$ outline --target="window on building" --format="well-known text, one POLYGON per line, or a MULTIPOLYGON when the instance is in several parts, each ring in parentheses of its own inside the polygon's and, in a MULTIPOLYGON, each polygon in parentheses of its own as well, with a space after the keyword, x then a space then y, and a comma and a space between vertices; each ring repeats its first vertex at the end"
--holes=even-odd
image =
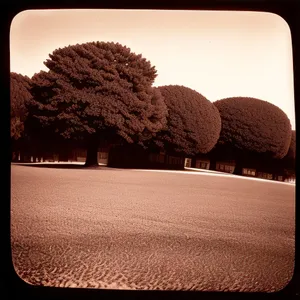
POLYGON ((180 164, 181 162, 181 158, 177 157, 173 157, 173 164, 180 164))
POLYGON ((149 160, 152 162, 158 162, 159 160, 159 154, 151 153, 149 156, 149 160))
POLYGON ((205 169, 207 168, 207 163, 205 162, 200 162, 200 168, 205 169))
POLYGON ((191 167, 191 162, 193 161, 189 158, 186 158, 185 161, 185 167, 191 167))
POLYGON ((180 164, 180 160, 181 160, 179 157, 169 156, 168 162, 170 163, 168 164, 180 164))
POLYGON ((79 149, 76 151, 76 155, 79 157, 85 157, 86 155, 86 150, 79 149))
POLYGON ((107 159, 108 157, 108 153, 106 152, 99 152, 99 159, 107 159))
POLYGON ((156 162, 158 159, 158 155, 154 153, 151 153, 149 156, 149 160, 152 162, 156 162))
POLYGON ((256 172, 254 169, 243 168, 242 172, 243 174, 244 175, 255 176, 256 172))
POLYGON ((155 162, 159 162, 160 160, 160 155, 159 154, 155 154, 154 156, 154 160, 155 162))
POLYGON ((158 160, 160 163, 164 163, 164 154, 159 154, 158 160))

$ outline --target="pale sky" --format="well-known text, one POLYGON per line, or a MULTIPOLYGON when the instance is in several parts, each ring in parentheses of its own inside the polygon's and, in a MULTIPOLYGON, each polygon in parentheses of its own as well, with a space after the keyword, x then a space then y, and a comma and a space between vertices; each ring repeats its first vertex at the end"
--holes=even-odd
POLYGON ((289 117, 293 130, 295 127, 292 46, 291 34, 288 24, 280 16, 270 13, 254 12, 195 11, 115 10, 28 10, 20 13, 14 18, 11 25, 10 38, 11 71, 32 77, 36 73, 47 68, 43 63, 56 48, 93 41, 109 41, 118 42, 128 47, 137 54, 141 54, 155 66, 158 74, 154 86, 174 84, 184 85, 197 91, 211 101, 215 101, 226 97, 241 96, 253 97, 268 101, 280 107, 289 117))

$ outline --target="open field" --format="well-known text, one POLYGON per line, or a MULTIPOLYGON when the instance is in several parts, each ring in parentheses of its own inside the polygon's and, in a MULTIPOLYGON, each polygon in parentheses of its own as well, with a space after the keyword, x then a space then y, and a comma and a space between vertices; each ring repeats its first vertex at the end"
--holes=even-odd
POLYGON ((142 289, 186 289, 201 290, 273 291, 282 289, 292 277, 294 265, 295 209, 295 185, 263 180, 250 180, 229 175, 209 174, 201 172, 178 172, 111 169, 103 167, 98 169, 64 168, 52 168, 12 165, 11 174, 11 224, 13 263, 18 274, 26 282, 51 286, 142 289))

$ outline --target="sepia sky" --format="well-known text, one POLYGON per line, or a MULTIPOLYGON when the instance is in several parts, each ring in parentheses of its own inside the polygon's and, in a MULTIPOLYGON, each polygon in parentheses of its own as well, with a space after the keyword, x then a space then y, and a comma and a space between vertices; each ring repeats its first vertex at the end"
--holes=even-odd
POLYGON ((294 130, 295 124, 293 78, 292 45, 290 30, 287 23, 279 16, 270 13, 252 12, 190 11, 92 10, 28 10, 20 13, 14 18, 11 25, 10 40, 11 71, 23 74, 30 77, 41 70, 47 70, 43 63, 54 50, 60 47, 93 41, 109 41, 118 42, 129 47, 137 54, 141 54, 155 66, 158 74, 154 86, 177 84, 189 87, 197 91, 212 101, 234 96, 242 96, 255 97, 273 103, 282 109, 288 116, 294 130))

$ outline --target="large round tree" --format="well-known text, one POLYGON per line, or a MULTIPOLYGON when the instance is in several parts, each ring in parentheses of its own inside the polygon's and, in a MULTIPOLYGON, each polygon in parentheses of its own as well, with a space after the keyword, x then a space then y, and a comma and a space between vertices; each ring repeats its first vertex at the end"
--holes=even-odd
POLYGON ((268 158, 281 159, 287 154, 290 145, 292 132, 290 121, 285 113, 278 107, 266 101, 249 97, 233 97, 220 100, 214 102, 214 104, 219 110, 222 122, 222 128, 219 141, 216 148, 229 149, 228 153, 230 153, 236 161, 235 173, 240 175, 242 171, 243 162, 248 161, 255 157, 256 160, 268 158))
POLYGON ((11 128, 11 132, 12 150, 19 152, 21 161, 23 160, 23 156, 24 138, 24 123, 28 115, 28 112, 26 106, 28 102, 31 98, 30 89, 30 85, 31 81, 29 77, 11 71, 10 76, 10 110, 11 128))
POLYGON ((167 85, 158 88, 163 96, 168 109, 167 125, 165 129, 158 133, 157 137, 154 140, 156 144, 164 148, 167 153, 174 153, 192 156, 201 153, 207 153, 212 149, 218 140, 221 128, 221 121, 219 112, 213 104, 198 92, 185 86, 173 85, 167 85))
POLYGON ((31 119, 31 128, 37 127, 42 128, 41 133, 47 131, 54 139, 59 135, 61 139, 75 140, 83 143, 87 148, 87 154, 86 165, 97 164, 97 148, 100 141, 116 140, 142 144, 165 126, 167 110, 162 97, 158 90, 151 88, 157 75, 155 68, 143 57, 132 52, 128 47, 112 42, 91 42, 56 49, 44 64, 49 68, 49 72, 42 71, 32 77, 33 87, 31 91, 34 98, 30 105, 31 119))
POLYGON ((295 176, 295 170, 296 164, 295 166, 296 154, 296 134, 295 130, 292 130, 292 136, 291 141, 287 155, 281 160, 280 169, 281 172, 280 173, 284 175, 285 178, 287 178, 295 176))
POLYGON ((296 137, 295 130, 292 130, 292 136, 288 151, 286 155, 282 158, 273 158, 269 156, 264 155, 266 156, 258 155, 257 171, 258 170, 268 172, 273 174, 274 175, 274 179, 279 178, 280 175, 283 179, 283 180, 294 177, 295 175, 295 159, 296 137))
POLYGON ((284 157, 291 159, 293 161, 295 161, 296 157, 296 131, 294 130, 292 130, 291 140, 287 155, 284 157))

